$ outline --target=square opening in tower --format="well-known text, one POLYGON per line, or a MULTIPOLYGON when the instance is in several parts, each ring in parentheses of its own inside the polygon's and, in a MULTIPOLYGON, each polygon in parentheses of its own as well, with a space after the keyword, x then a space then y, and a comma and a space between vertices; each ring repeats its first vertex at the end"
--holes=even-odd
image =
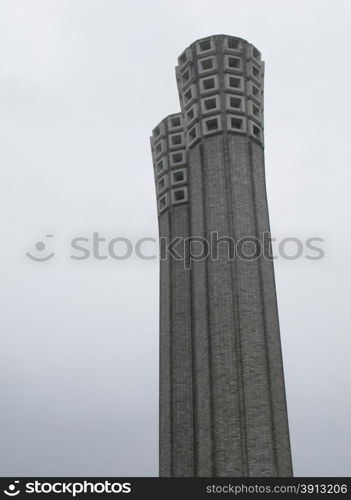
POLYGON ((170 158, 171 166, 177 166, 185 163, 186 159, 185 151, 181 150, 183 151, 179 151, 171 153, 170 158))
POLYGON ((202 74, 210 72, 216 70, 217 65, 216 64, 216 60, 214 56, 211 56, 206 58, 200 59, 198 61, 198 66, 199 74, 202 74))
POLYGON ((192 147, 197 142, 200 137, 200 134, 199 125, 197 122, 188 133, 187 136, 188 147, 192 147))
POLYGON ((161 213, 169 206, 168 193, 165 193, 158 201, 158 205, 159 213, 161 213))
POLYGON ((211 39, 208 39, 200 41, 196 43, 197 52, 198 54, 207 53, 213 50, 214 50, 215 46, 214 45, 214 41, 211 39))
POLYGON ((241 58, 233 56, 228 56, 227 61, 228 67, 231 69, 242 69, 241 58))
POLYGON ((185 168, 181 168, 183 169, 176 170, 171 173, 171 184, 173 185, 180 184, 184 182, 186 182, 187 178, 186 174, 186 170, 185 168))
POLYGON ((250 135, 254 137, 261 142, 262 140, 262 131, 260 127, 253 122, 251 120, 249 124, 250 128, 250 135))
POLYGON ((237 51, 241 49, 241 41, 237 39, 233 38, 227 38, 226 41, 226 48, 237 51))
POLYGON ((194 139, 198 136, 196 127, 193 127, 189 132, 188 134, 190 139, 194 139))
POLYGON ((156 163, 156 174, 159 175, 163 173, 163 172, 167 170, 168 165, 167 164, 167 159, 165 155, 163 158, 156 163))
POLYGON ((175 204, 179 203, 186 202, 188 198, 187 193, 187 188, 185 187, 181 188, 175 189, 172 190, 172 203, 175 204))
POLYGON ((240 116, 232 115, 228 114, 230 115, 227 115, 227 122, 228 130, 231 131, 243 133, 246 133, 246 122, 245 118, 240 116))
POLYGON ((208 118, 203 120, 203 134, 207 134, 222 130, 221 129, 221 116, 219 115, 214 117, 208 118))
POLYGON ((158 193, 162 193, 168 186, 168 179, 167 175, 165 175, 158 181, 157 186, 157 191, 158 193))
POLYGON ((157 157, 164 153, 165 153, 166 149, 165 141, 166 140, 162 139, 154 146, 155 156, 157 157))
POLYGON ((250 103, 250 111, 253 116, 259 119, 260 119, 260 109, 256 104, 251 101, 249 101, 250 103))
POLYGON ((171 127, 176 128, 181 126, 181 119, 179 115, 178 117, 174 117, 170 119, 170 121, 171 127))
POLYGON ((260 72, 258 68, 256 66, 252 65, 251 66, 251 70, 252 76, 253 76, 258 79, 260 78, 260 72))
POLYGON ((184 91, 183 98, 184 106, 187 107, 196 99, 196 88, 194 84, 192 84, 186 91, 185 93, 184 91))
POLYGON ((261 92, 260 88, 251 81, 248 81, 248 95, 255 99, 259 104, 261 100, 261 92))
POLYGON ((181 146, 184 145, 184 138, 183 133, 174 133, 169 136, 170 146, 171 147, 181 146))
POLYGON ((200 79, 200 92, 203 94, 209 93, 215 91, 213 90, 218 90, 218 77, 219 76, 215 75, 213 76, 200 79))
POLYGON ((178 62, 179 68, 182 68, 192 60, 192 53, 190 49, 188 48, 183 51, 183 52, 178 58, 178 62))
POLYGON ((199 105, 195 104, 185 113, 186 123, 187 127, 189 128, 192 124, 198 117, 198 106, 199 105))
POLYGON ((219 105, 219 97, 220 96, 217 95, 213 96, 201 99, 201 103, 202 113, 209 113, 214 111, 218 111, 220 106, 219 105))
POLYGON ((190 79, 191 74, 189 69, 187 70, 183 73, 181 75, 183 87, 190 79))
POLYGON ((227 85, 229 89, 241 90, 243 86, 242 79, 241 77, 232 76, 230 75, 226 75, 227 79, 227 85))
POLYGON ((244 97, 239 96, 235 95, 227 94, 226 97, 227 110, 232 110, 238 112, 244 112, 245 110, 245 101, 244 97))

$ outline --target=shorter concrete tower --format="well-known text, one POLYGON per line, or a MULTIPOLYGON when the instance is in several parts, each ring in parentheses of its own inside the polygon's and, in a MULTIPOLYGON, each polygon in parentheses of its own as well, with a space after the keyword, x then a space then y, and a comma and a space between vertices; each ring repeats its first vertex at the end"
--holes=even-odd
POLYGON ((160 236, 170 241, 175 238, 201 238, 210 243, 214 232, 222 239, 216 258, 210 255, 187 266, 189 258, 187 247, 176 247, 181 259, 169 257, 160 262, 160 475, 168 476, 291 476, 292 472, 288 424, 273 265, 272 261, 258 254, 251 259, 230 258, 226 244, 228 237, 236 243, 245 239, 259 241, 264 247, 263 234, 270 232, 265 181, 263 119, 264 64, 257 48, 241 38, 218 35, 195 41, 180 55, 176 70, 181 112, 167 116, 154 128, 151 141, 156 187, 160 236))

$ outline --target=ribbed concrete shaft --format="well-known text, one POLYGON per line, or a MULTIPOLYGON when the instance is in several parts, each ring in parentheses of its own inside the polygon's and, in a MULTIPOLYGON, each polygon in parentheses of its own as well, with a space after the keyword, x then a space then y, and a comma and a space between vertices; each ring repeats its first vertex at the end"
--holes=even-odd
POLYGON ((256 238, 256 243, 245 242, 246 253, 254 253, 259 240, 263 246, 264 233, 270 233, 266 194, 263 137, 263 83, 264 67, 258 50, 242 39, 220 35, 195 42, 180 55, 177 77, 182 112, 167 117, 155 128, 151 139, 158 203, 160 236, 170 241, 178 237, 199 239, 192 247, 176 245, 177 256, 161 255, 160 272, 160 476, 291 476, 292 469, 273 263, 265 255, 250 257, 229 254, 228 237, 238 245, 246 238, 256 238), (218 252, 201 259, 195 257, 196 248, 201 249, 201 238, 213 244, 213 234, 222 240, 216 247, 218 252), (193 252, 194 259, 189 258, 189 252, 193 252))

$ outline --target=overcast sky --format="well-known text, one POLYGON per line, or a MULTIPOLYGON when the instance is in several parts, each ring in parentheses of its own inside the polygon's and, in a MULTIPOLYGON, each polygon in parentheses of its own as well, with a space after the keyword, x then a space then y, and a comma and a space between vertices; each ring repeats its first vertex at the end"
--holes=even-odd
POLYGON ((71 260, 70 239, 80 236, 91 239, 93 231, 108 239, 123 236, 134 242, 144 236, 157 236, 157 220, 149 137, 151 129, 167 114, 179 111, 174 71, 178 54, 197 38, 220 33, 245 37, 260 49, 266 62, 265 105, 266 171, 272 232, 275 237, 324 237, 324 260, 276 261, 276 275, 294 470, 296 476, 351 476, 350 259, 350 81, 351 5, 349 1, 197 0, 158 1, 78 0, 2 0, 0 4, 0 80, 1 85, 0 214, 2 236, 0 250, 0 329, 1 335, 0 358, 0 475, 157 476, 158 449, 158 260, 71 260), (24 253, 41 256, 56 253, 47 262, 33 262, 24 253), (38 240, 46 244, 44 251, 33 248, 38 240))

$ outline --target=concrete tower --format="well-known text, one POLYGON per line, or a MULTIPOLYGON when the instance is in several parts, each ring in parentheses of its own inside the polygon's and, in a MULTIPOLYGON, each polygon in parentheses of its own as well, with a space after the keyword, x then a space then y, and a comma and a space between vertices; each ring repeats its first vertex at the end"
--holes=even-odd
POLYGON ((182 259, 169 255, 160 261, 160 476, 291 476, 292 469, 274 274, 272 261, 262 256, 258 257, 257 243, 269 229, 265 181, 263 132, 263 90, 264 68, 260 52, 245 40, 235 37, 220 35, 197 40, 180 55, 176 70, 181 112, 167 117, 153 129, 151 141, 156 186, 160 236, 169 241, 176 237, 212 240, 213 233, 217 233, 217 254, 193 260, 190 267, 188 245, 175 247, 182 259), (248 244, 244 256, 232 258, 229 239, 248 244))

